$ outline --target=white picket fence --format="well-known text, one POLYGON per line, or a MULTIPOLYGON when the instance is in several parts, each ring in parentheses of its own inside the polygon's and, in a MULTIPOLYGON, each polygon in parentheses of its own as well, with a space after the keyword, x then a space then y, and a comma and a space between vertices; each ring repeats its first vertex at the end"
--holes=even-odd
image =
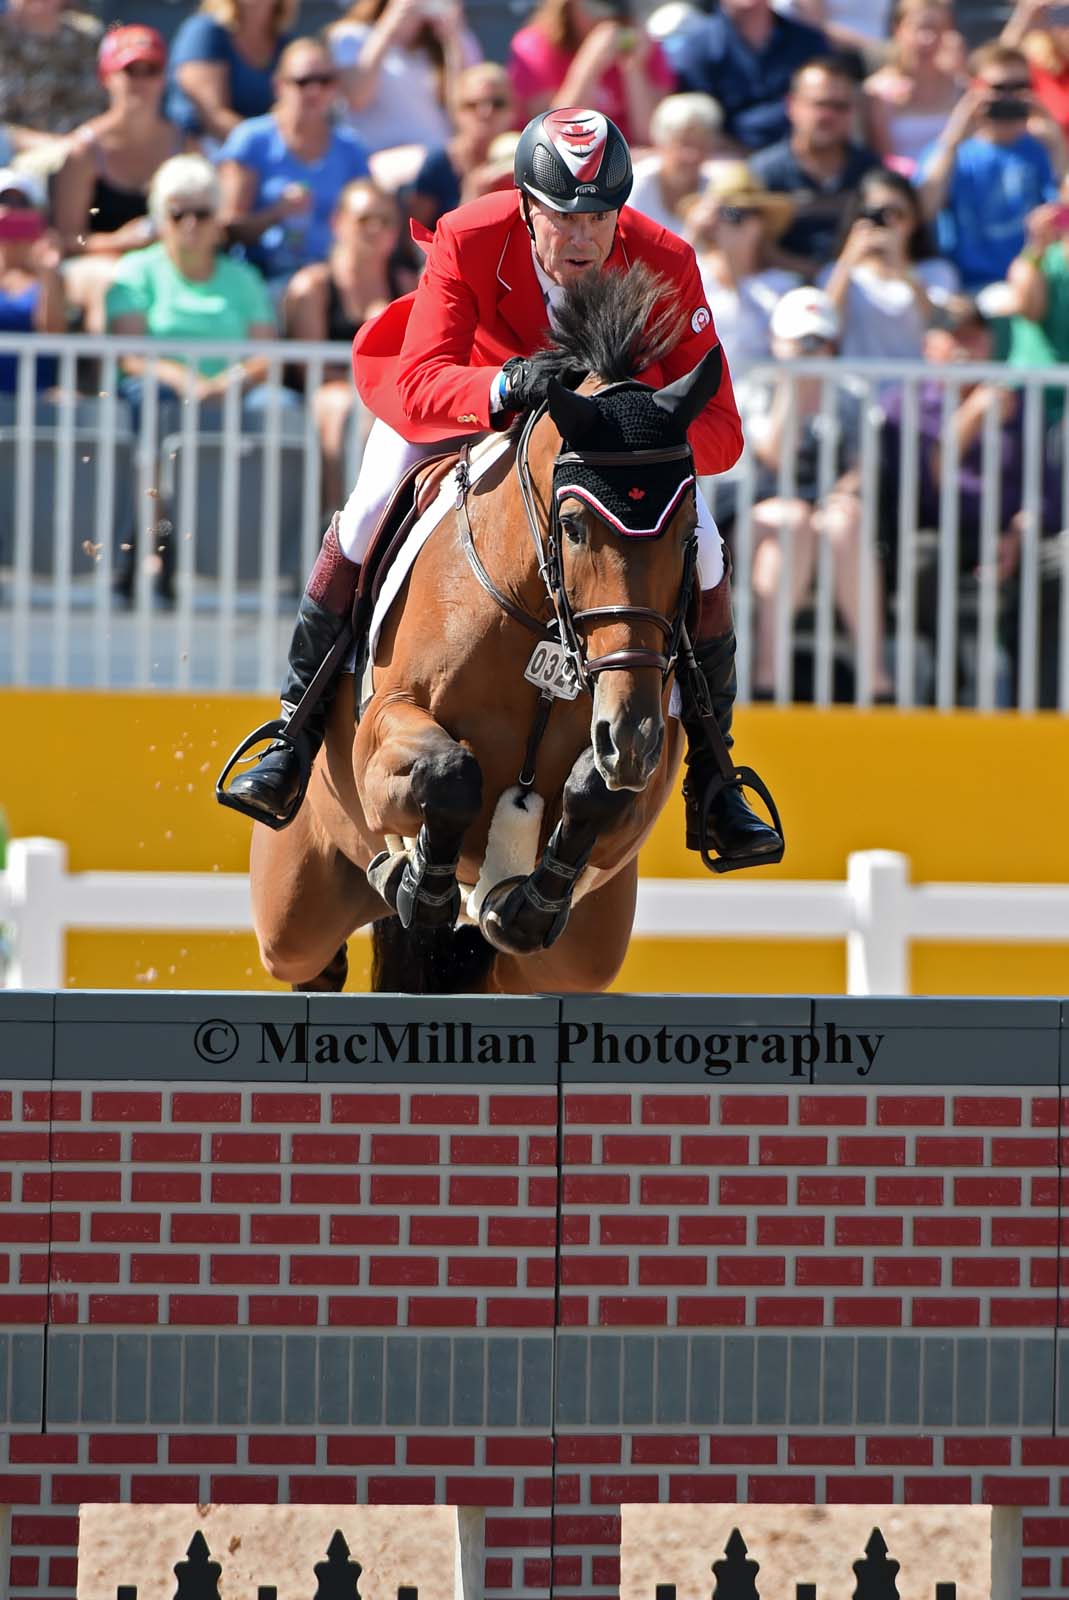
MULTIPOLYGON (((738 876, 713 880, 640 880, 635 935, 650 938, 847 940, 847 989, 851 995, 909 995, 910 944, 913 939, 979 942, 1044 941, 1069 943, 1069 885, 910 883, 909 858, 896 852, 873 850, 850 854, 845 881, 748 881, 738 876)), ((242 874, 188 873, 67 872, 67 846, 49 838, 12 840, 0 882, 0 921, 11 928, 11 950, 5 986, 17 989, 56 989, 65 984, 64 933, 72 928, 142 930, 233 931, 251 928, 247 877, 242 874)))

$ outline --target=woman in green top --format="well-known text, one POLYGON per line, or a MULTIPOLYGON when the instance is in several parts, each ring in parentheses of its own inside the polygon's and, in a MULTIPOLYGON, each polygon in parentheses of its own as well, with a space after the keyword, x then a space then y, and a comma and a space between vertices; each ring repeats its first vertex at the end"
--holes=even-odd
MULTIPOLYGON (((107 327, 113 334, 177 340, 187 343, 274 339, 276 317, 259 271, 222 253, 222 231, 219 221, 220 194, 214 167, 200 155, 178 155, 160 165, 149 192, 149 214, 158 234, 158 242, 120 259, 107 294, 107 327)), ((202 406, 202 426, 210 423, 231 380, 239 383, 244 397, 243 411, 262 409, 268 364, 263 356, 250 357, 234 365, 208 351, 198 358, 125 356, 122 360, 122 392, 139 411, 143 377, 151 360, 157 374, 161 402, 197 398, 202 406)), ((299 403, 288 391, 282 391, 284 405, 299 403)))

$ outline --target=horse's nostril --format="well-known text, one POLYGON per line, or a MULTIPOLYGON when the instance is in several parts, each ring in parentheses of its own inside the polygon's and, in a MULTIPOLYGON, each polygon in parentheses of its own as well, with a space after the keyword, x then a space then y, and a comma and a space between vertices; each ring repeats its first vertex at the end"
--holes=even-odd
POLYGON ((608 720, 599 719, 594 726, 594 747, 597 757, 603 761, 616 759, 617 751, 613 737, 611 724, 608 720))

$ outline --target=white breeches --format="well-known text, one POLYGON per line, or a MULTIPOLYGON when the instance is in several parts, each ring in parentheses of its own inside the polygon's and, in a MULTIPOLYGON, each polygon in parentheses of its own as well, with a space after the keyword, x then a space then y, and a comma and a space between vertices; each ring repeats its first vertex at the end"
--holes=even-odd
MULTIPOLYGON (((402 476, 417 462, 461 444, 471 435, 432 443, 409 443, 380 419, 376 419, 367 437, 357 481, 341 513, 337 536, 344 556, 358 564, 364 560, 372 536, 386 505, 402 476)), ((698 569, 701 590, 716 588, 725 573, 722 541, 708 504, 699 489, 697 496, 698 518, 698 569)))

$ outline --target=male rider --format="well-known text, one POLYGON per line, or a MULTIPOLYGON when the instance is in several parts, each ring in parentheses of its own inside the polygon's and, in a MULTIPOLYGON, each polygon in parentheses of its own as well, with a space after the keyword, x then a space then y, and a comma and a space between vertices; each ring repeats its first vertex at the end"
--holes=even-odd
MULTIPOLYGON (((422 458, 508 422, 546 399, 547 375, 525 358, 551 341, 554 307, 569 285, 593 270, 622 270, 640 260, 669 284, 672 299, 685 313, 677 344, 639 378, 657 388, 687 374, 718 341, 691 247, 626 204, 633 182, 630 152, 618 128, 598 111, 570 108, 539 114, 527 125, 516 148, 514 190, 482 197, 440 218, 419 286, 359 330, 352 358, 357 388, 376 420, 369 434, 357 482, 342 512, 332 520, 300 605, 281 702, 288 717, 351 615, 359 571, 380 517, 403 474, 422 458)), ((697 495, 701 606, 693 644, 719 727, 729 743, 736 685, 730 593, 720 536, 702 494, 697 495)), ((290 747, 277 743, 230 785, 230 796, 254 817, 290 820, 302 801, 306 767, 290 747)), ((710 843, 728 860, 780 855, 781 836, 752 812, 738 786, 719 789, 709 813, 710 843)), ((698 475, 723 472, 734 464, 742 449, 741 426, 726 365, 719 390, 688 430, 698 475)), ((684 692, 683 724, 688 736, 687 845, 698 849, 698 811, 715 767, 695 709, 684 692)), ((321 699, 299 735, 305 757, 313 758, 323 740, 330 695, 321 699)))

